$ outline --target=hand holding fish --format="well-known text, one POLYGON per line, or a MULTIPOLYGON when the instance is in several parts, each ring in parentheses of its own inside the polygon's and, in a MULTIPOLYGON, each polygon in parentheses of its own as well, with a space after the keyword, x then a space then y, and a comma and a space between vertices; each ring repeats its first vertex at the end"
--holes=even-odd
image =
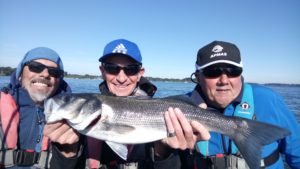
POLYGON ((168 137, 162 140, 163 142, 172 148, 176 149, 180 149, 184 150, 188 148, 189 149, 194 149, 195 143, 199 140, 208 140, 210 137, 209 131, 202 126, 199 122, 193 121, 189 122, 179 108, 169 108, 165 113, 165 119, 167 127, 169 133, 174 133, 176 134, 172 137, 168 137))
POLYGON ((52 142, 55 142, 62 145, 65 145, 60 147, 60 150, 63 155, 67 157, 72 157, 76 155, 77 154, 79 138, 80 134, 77 132, 72 128, 63 120, 52 123, 49 123, 45 125, 44 130, 44 135, 48 137, 52 142))

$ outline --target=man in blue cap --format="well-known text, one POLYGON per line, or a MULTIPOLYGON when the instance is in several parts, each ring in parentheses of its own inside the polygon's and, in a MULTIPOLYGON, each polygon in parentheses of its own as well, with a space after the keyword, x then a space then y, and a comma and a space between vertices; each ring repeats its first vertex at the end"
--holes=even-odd
MULTIPOLYGON (((199 133, 198 138, 204 139, 208 140, 209 136, 208 132, 199 123, 189 123, 182 113, 176 109, 169 108, 171 109, 166 110, 166 122, 169 133, 169 137, 161 141, 146 144, 132 145, 127 146, 128 152, 127 161, 121 158, 116 154, 117 149, 105 142, 88 137, 87 140, 87 148, 88 168, 128 168, 132 169, 157 168, 180 168, 180 160, 175 150, 171 148, 180 149, 193 148, 198 136, 193 134, 193 127, 199 133)), ((123 39, 119 39, 112 41, 105 46, 103 54, 99 60, 101 63, 99 67, 104 81, 99 85, 99 89, 102 94, 118 96, 148 96, 152 97, 156 91, 156 86, 143 77, 145 69, 142 65, 142 59, 140 51, 137 45, 130 41, 123 39)), ((47 131, 49 137, 55 140, 56 134, 51 134, 51 130, 47 131)), ((85 160, 80 160, 76 163, 85 163, 85 160)), ((62 162, 60 166, 64 166, 62 162)))
POLYGON ((44 100, 59 93, 70 92, 70 89, 67 84, 63 79, 64 71, 63 64, 58 54, 54 50, 44 47, 38 47, 27 52, 15 71, 11 76, 11 80, 9 86, 2 89, 1 95, 0 110, 1 123, 0 127, 1 145, 1 157, 0 161, 1 167, 8 168, 49 168, 50 157, 49 154, 49 140, 43 136, 43 130, 45 123, 45 116, 43 110, 43 104, 44 100))

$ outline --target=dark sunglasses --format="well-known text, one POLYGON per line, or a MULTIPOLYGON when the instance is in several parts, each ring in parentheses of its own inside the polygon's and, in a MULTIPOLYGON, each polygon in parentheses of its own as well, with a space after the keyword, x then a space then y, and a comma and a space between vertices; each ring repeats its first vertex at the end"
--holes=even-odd
POLYGON ((32 61, 25 63, 25 66, 29 66, 28 67, 31 72, 37 73, 41 73, 46 67, 48 70, 49 75, 53 77, 58 78, 62 76, 64 72, 60 68, 56 67, 50 67, 38 62, 32 61))
POLYGON ((236 77, 240 76, 242 72, 242 68, 234 66, 224 67, 212 66, 208 66, 210 67, 207 67, 202 70, 201 71, 204 76, 208 78, 215 78, 220 77, 223 73, 227 75, 229 77, 236 77))
POLYGON ((119 74, 120 71, 123 70, 125 74, 129 76, 134 75, 135 75, 140 71, 141 65, 139 64, 130 65, 124 66, 120 66, 116 64, 110 63, 102 63, 104 70, 110 74, 116 75, 119 74))

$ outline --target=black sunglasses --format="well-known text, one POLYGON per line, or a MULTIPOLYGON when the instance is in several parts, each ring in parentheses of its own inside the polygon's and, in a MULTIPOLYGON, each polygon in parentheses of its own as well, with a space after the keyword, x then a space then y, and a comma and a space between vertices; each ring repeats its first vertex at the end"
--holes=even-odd
POLYGON ((128 65, 124 66, 120 66, 116 64, 110 63, 102 63, 104 70, 110 74, 116 75, 119 74, 120 71, 123 70, 125 74, 129 76, 134 75, 135 75, 140 71, 141 65, 139 64, 128 65))
POLYGON ((207 67, 202 70, 201 71, 204 76, 208 78, 215 78, 220 77, 223 73, 225 74, 229 77, 236 77, 240 76, 242 72, 242 68, 234 66, 218 67, 220 66, 211 66, 207 67))
POLYGON ((31 72, 37 73, 41 73, 46 67, 48 70, 48 72, 50 76, 57 78, 61 77, 63 75, 64 71, 57 67, 50 67, 38 62, 32 61, 25 63, 25 66, 29 66, 28 67, 31 72))

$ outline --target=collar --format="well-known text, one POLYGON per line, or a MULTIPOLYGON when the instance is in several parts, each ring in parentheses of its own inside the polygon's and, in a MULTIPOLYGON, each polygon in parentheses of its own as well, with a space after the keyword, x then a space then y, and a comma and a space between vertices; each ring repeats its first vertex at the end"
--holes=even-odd
MULTIPOLYGON (((142 77, 139 82, 137 86, 134 90, 131 96, 138 95, 143 95, 150 96, 152 97, 155 93, 157 89, 157 87, 148 80, 146 78, 142 77), (143 93, 145 94, 142 94, 143 93)), ((110 92, 107 86, 107 84, 105 80, 99 84, 99 89, 102 94, 107 95, 114 95, 114 94, 110 92)))

